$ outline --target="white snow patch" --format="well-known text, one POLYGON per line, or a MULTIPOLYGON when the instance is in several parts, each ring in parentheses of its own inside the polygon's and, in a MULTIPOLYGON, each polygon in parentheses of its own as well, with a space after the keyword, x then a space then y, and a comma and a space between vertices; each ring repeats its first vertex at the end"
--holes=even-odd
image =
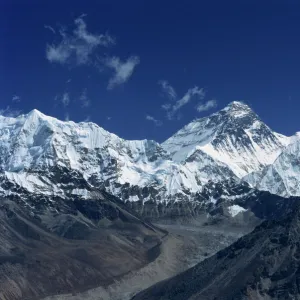
POLYGON ((135 202, 139 201, 139 197, 136 195, 132 196, 129 196, 129 199, 127 199, 131 202, 135 202))
POLYGON ((233 206, 229 206, 228 209, 229 212, 232 217, 234 217, 239 214, 239 213, 244 212, 247 210, 242 207, 238 205, 231 205, 233 206))

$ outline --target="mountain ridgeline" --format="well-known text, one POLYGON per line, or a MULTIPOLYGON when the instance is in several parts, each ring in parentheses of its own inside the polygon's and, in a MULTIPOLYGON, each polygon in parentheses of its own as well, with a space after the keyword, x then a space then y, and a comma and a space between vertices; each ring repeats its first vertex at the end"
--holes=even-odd
POLYGON ((272 131, 246 104, 239 102, 232 102, 222 110, 207 117, 195 120, 186 126, 162 144, 150 140, 134 141, 125 140, 92 123, 63 122, 34 110, 28 114, 13 118, 0 116, 0 167, 1 173, 0 196, 22 197, 22 193, 29 193, 50 199, 49 203, 57 198, 68 199, 75 197, 89 199, 94 190, 104 190, 116 196, 143 215, 152 218, 184 217, 208 212, 213 214, 221 202, 225 215, 234 217, 238 214, 247 212, 249 205, 243 205, 240 200, 241 196, 266 191, 285 197, 300 195, 300 184, 299 153, 300 142, 299 135, 287 137, 272 131))

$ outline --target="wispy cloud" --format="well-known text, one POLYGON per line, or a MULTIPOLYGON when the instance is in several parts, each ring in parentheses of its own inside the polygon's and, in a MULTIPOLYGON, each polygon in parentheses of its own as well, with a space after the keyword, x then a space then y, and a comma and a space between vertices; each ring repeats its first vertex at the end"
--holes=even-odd
POLYGON ((66 112, 65 115, 65 121, 70 121, 70 116, 68 112, 66 112))
POLYGON ((91 101, 88 97, 87 94, 87 89, 85 88, 82 92, 80 98, 79 97, 81 104, 81 106, 85 108, 85 107, 89 107, 91 103, 91 101))
POLYGON ((62 103, 64 107, 66 107, 70 104, 70 100, 69 93, 66 92, 62 95, 61 102, 62 103))
POLYGON ((173 120, 176 115, 177 120, 181 117, 179 112, 181 108, 189 103, 192 99, 197 98, 203 99, 205 96, 205 92, 203 88, 199 88, 198 86, 191 88, 186 92, 182 98, 178 98, 177 94, 175 90, 169 83, 167 80, 162 80, 158 81, 158 83, 161 87, 163 92, 168 97, 170 101, 162 105, 161 108, 166 111, 166 115, 169 120, 173 120))
POLYGON ((89 115, 87 116, 86 117, 83 122, 90 122, 91 121, 91 117, 89 115))
POLYGON ((17 103, 21 101, 21 100, 20 96, 16 95, 15 94, 12 98, 12 102, 17 103))
POLYGON ((112 118, 113 117, 107 116, 107 120, 110 121, 112 118))
POLYGON ((135 68, 140 62, 140 61, 139 57, 135 56, 130 56, 126 61, 122 62, 119 57, 111 57, 107 58, 104 60, 104 64, 109 68, 113 69, 114 70, 114 74, 112 78, 110 79, 108 84, 107 89, 111 90, 112 89, 119 85, 123 84, 128 81, 131 76, 132 75, 135 68))
POLYGON ((169 84, 167 80, 161 80, 157 83, 161 86, 162 90, 167 97, 171 100, 175 100, 177 98, 177 94, 174 88, 169 84))
POLYGON ((146 120, 153 122, 156 126, 161 126, 162 124, 162 122, 161 121, 154 118, 153 116, 147 115, 146 118, 146 120))
POLYGON ((195 87, 188 89, 188 90, 184 95, 184 96, 176 101, 174 105, 165 105, 164 108, 165 109, 167 110, 167 118, 170 120, 174 118, 174 117, 182 107, 186 105, 194 98, 198 98, 203 99, 205 96, 205 92, 203 88, 200 88, 196 86, 195 87))
POLYGON ((44 25, 44 28, 49 30, 54 34, 56 34, 56 32, 54 28, 52 26, 48 25, 44 25))
POLYGON ((56 46, 52 45, 47 45, 46 52, 46 56, 49 62, 54 62, 63 64, 66 63, 71 56, 72 52, 71 48, 66 43, 62 42, 62 44, 56 46))
POLYGON ((200 112, 206 111, 216 107, 217 105, 217 101, 215 99, 211 99, 213 100, 210 100, 204 103, 199 103, 196 107, 197 111, 200 112))
POLYGON ((162 108, 163 109, 167 111, 171 109, 172 105, 170 103, 166 103, 161 106, 162 108))
POLYGON ((47 44, 46 49, 46 57, 50 62, 64 64, 73 62, 73 58, 75 59, 75 63, 78 65, 88 64, 90 61, 90 57, 95 50, 100 46, 107 47, 111 45, 115 44, 115 39, 107 33, 103 34, 93 34, 87 30, 87 26, 84 20, 85 15, 81 15, 79 18, 75 19, 74 23, 75 27, 71 33, 67 33, 62 27, 59 31, 62 40, 58 43, 47 44))
POLYGON ((1 109, 0 110, 0 115, 7 117, 15 117, 21 114, 22 111, 20 110, 15 110, 10 108, 10 106, 5 107, 7 108, 1 109))
POLYGON ((115 39, 107 33, 103 34, 93 34, 87 31, 87 26, 83 19, 86 15, 82 15, 74 21, 75 25, 77 25, 77 26, 74 31, 75 38, 77 38, 86 42, 86 44, 97 47, 99 45, 107 47, 115 43, 115 39))
MULTIPOLYGON (((71 102, 69 93, 67 92, 62 93, 64 94, 57 94, 54 99, 55 102, 58 103, 62 104, 65 107, 69 106, 70 102, 71 102)), ((56 103, 55 105, 57 105, 56 103)))

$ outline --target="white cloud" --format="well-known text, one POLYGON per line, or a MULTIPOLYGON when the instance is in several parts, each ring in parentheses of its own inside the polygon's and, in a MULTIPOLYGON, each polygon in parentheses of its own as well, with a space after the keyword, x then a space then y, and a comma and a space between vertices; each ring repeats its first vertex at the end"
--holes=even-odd
POLYGON ((46 57, 50 62, 54 62, 62 64, 71 63, 74 57, 77 65, 88 64, 90 61, 90 57, 96 49, 100 46, 107 47, 115 43, 115 39, 108 34, 93 34, 88 32, 86 24, 83 18, 85 14, 74 20, 75 28, 69 35, 62 27, 59 31, 61 36, 61 40, 59 43, 47 44, 46 49, 46 57))
POLYGON ((52 45, 47 45, 46 50, 46 56, 49 61, 63 64, 67 62, 67 61, 70 57, 72 53, 72 51, 70 47, 66 43, 62 42, 62 44, 56 46, 52 45))
MULTIPOLYGON (((113 75, 108 84, 107 89, 111 89, 126 82, 131 76, 137 64, 139 64, 140 60, 138 56, 131 56, 124 61, 122 61, 119 57, 98 53, 99 57, 106 55, 106 58, 98 58, 96 51, 101 47, 106 48, 112 45, 116 44, 115 38, 107 33, 103 34, 96 33, 92 33, 87 29, 87 25, 84 18, 87 15, 83 14, 74 20, 74 27, 72 31, 67 28, 62 26, 57 30, 48 25, 43 26, 59 36, 60 40, 46 45, 46 57, 49 62, 54 63, 58 63, 64 65, 68 64, 93 66, 101 71, 105 68, 109 68, 113 70, 113 75)), ((85 106, 88 106, 88 102, 85 100, 85 106)), ((66 83, 70 83, 69 79, 66 83)))
POLYGON ((21 111, 19 110, 14 110, 10 108, 10 106, 5 107, 7 108, 1 109, 0 110, 0 114, 1 116, 10 117, 15 117, 21 114, 21 111))
POLYGON ((97 47, 99 45, 107 47, 115 43, 115 39, 107 34, 93 34, 88 32, 87 30, 87 26, 83 19, 84 16, 81 16, 74 21, 75 25, 77 25, 77 28, 75 28, 74 33, 75 37, 82 40, 86 42, 86 44, 97 47))
POLYGON ((70 102, 70 98, 68 93, 66 91, 62 96, 61 101, 64 107, 67 107, 68 106, 70 102))
POLYGON ((44 25, 44 28, 49 30, 54 34, 56 34, 56 32, 54 28, 52 26, 48 25, 44 25))
POLYGON ((169 81, 164 80, 160 80, 158 83, 161 87, 163 91, 167 96, 170 100, 175 100, 177 98, 177 94, 175 90, 168 82, 169 81))
POLYGON ((124 62, 121 61, 119 57, 111 57, 104 60, 104 64, 108 67, 114 70, 114 75, 109 81, 107 88, 109 90, 128 81, 132 74, 133 74, 134 68, 138 65, 140 61, 139 57, 135 56, 131 56, 124 62))
POLYGON ((162 108, 163 109, 168 111, 172 106, 170 103, 166 103, 161 106, 162 108))
POLYGON ((65 107, 67 107, 70 103, 70 97, 68 92, 66 92, 62 94, 57 94, 54 99, 54 101, 60 103, 65 107))
POLYGON ((112 118, 113 117, 107 116, 107 120, 110 121, 112 118))
POLYGON ((160 80, 158 83, 161 87, 165 95, 171 100, 176 101, 175 103, 173 102, 164 103, 161 107, 163 109, 167 112, 167 118, 170 120, 174 118, 176 116, 177 119, 180 119, 181 115, 179 114, 179 110, 184 106, 189 103, 192 99, 196 97, 202 99, 205 97, 205 92, 203 88, 199 88, 198 86, 191 88, 186 92, 182 98, 178 99, 177 94, 175 90, 169 83, 167 80, 160 80))
POLYGON ((21 100, 20 96, 16 95, 15 94, 12 98, 12 102, 13 102, 17 103, 21 101, 21 100))
POLYGON ((87 89, 85 88, 82 92, 82 93, 80 97, 81 106, 84 107, 89 107, 91 103, 91 102, 87 95, 87 89))
POLYGON ((86 117, 83 122, 90 122, 91 121, 91 117, 89 115, 87 116, 86 117))
POLYGON ((154 118, 153 116, 147 115, 146 118, 146 120, 153 122, 156 126, 161 126, 162 124, 162 122, 161 121, 154 118))
POLYGON ((168 111, 167 115, 168 119, 173 119, 174 115, 184 106, 190 102, 195 96, 201 99, 203 99, 205 96, 205 92, 203 88, 200 88, 196 86, 194 88, 190 88, 181 99, 177 100, 176 103, 169 108, 168 111))
POLYGON ((66 113, 65 114, 65 121, 70 121, 70 116, 68 112, 66 113))
POLYGON ((206 111, 211 109, 217 106, 217 101, 215 99, 211 99, 213 100, 210 100, 204 103, 199 103, 196 107, 197 111, 200 112, 206 111))

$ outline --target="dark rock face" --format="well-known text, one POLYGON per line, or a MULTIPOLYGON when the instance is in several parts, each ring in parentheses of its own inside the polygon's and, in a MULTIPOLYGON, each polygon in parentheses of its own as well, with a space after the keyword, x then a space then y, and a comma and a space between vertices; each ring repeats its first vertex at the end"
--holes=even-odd
MULTIPOLYGON (((217 127, 220 123, 221 125, 218 130, 218 138, 213 141, 214 146, 219 147, 227 143, 229 137, 230 142, 234 144, 235 147, 239 148, 252 149, 252 143, 249 137, 244 130, 251 128, 256 121, 261 121, 257 114, 252 111, 248 106, 242 103, 238 102, 233 102, 228 106, 228 110, 231 112, 229 115, 227 111, 221 111, 217 114, 212 117, 209 124, 208 123, 208 128, 217 127), (235 115, 242 115, 238 117, 235 115)), ((274 144, 279 143, 276 137, 267 125, 261 123, 259 128, 252 128, 253 138, 254 142, 262 146, 267 141, 274 144)))
POLYGON ((0 298, 5 300, 30 299, 38 299, 47 295, 78 291, 93 287, 107 284, 130 271, 141 267, 157 256, 159 252, 157 247, 160 243, 160 238, 166 233, 141 219, 133 212, 126 208, 120 200, 104 192, 94 194, 94 199, 53 199, 43 196, 23 194, 23 198, 2 198, 0 206, 0 298))
MULTIPOLYGON (((117 205, 136 212, 137 214, 150 221, 160 221, 167 222, 178 221, 189 222, 199 218, 205 222, 217 222, 221 221, 236 222, 240 224, 244 222, 256 225, 262 220, 276 218, 282 214, 294 200, 291 198, 287 201, 282 197, 273 195, 253 189, 246 183, 233 178, 226 181, 216 183, 211 180, 204 186, 202 191, 191 195, 187 190, 185 194, 180 193, 173 195, 168 198, 162 198, 161 190, 155 186, 143 187, 126 183, 122 185, 114 185, 123 200, 132 197, 137 197, 138 201, 127 201, 113 200, 118 201, 117 205), (246 211, 240 214, 237 218, 231 216, 227 209, 233 205, 238 205, 246 211), (151 199, 146 201, 143 199, 151 199)), ((72 190, 77 189, 83 190, 92 195, 98 193, 106 188, 106 184, 98 182, 96 177, 92 179, 93 183, 86 181, 80 173, 61 167, 53 167, 49 171, 52 181, 64 190, 63 196, 52 196, 30 193, 26 190, 2 176, 0 179, 0 188, 10 192, 10 199, 15 201, 19 204, 24 205, 30 210, 34 209, 38 215, 38 213, 48 209, 52 211, 56 210, 59 213, 68 213, 73 210, 79 210, 83 215, 87 210, 90 215, 88 218, 102 218, 105 207, 98 208, 95 203, 86 208, 84 204, 77 204, 77 199, 84 203, 79 195, 72 194, 72 190)), ((106 198, 110 194, 106 194, 106 198)))
MULTIPOLYGON (((207 223, 235 223, 239 226, 249 225, 253 228, 263 220, 279 219, 283 217, 292 210, 294 204, 298 201, 298 197, 292 197, 288 199, 266 192, 254 190, 245 182, 236 182, 234 179, 229 181, 220 183, 209 182, 204 188, 201 193, 197 193, 194 197, 194 201, 190 201, 183 199, 180 201, 163 201, 158 203, 154 201, 146 201, 126 202, 126 206, 135 211, 140 215, 151 221, 166 222, 180 221, 186 223, 197 221, 201 221, 204 225, 207 223), (245 210, 237 216, 233 217, 229 214, 228 210, 232 205, 237 205, 245 210)), ((178 194, 177 198, 181 198, 178 194)))
POLYGON ((287 299, 300 299, 300 262, 299 258, 300 248, 300 207, 298 202, 293 205, 291 213, 285 218, 281 220, 265 221, 249 234, 243 237, 233 244, 185 272, 175 277, 157 284, 140 293, 133 298, 135 300, 164 300, 195 299, 208 300, 219 299, 226 300, 261 299, 265 300, 274 299, 280 300, 287 299))

